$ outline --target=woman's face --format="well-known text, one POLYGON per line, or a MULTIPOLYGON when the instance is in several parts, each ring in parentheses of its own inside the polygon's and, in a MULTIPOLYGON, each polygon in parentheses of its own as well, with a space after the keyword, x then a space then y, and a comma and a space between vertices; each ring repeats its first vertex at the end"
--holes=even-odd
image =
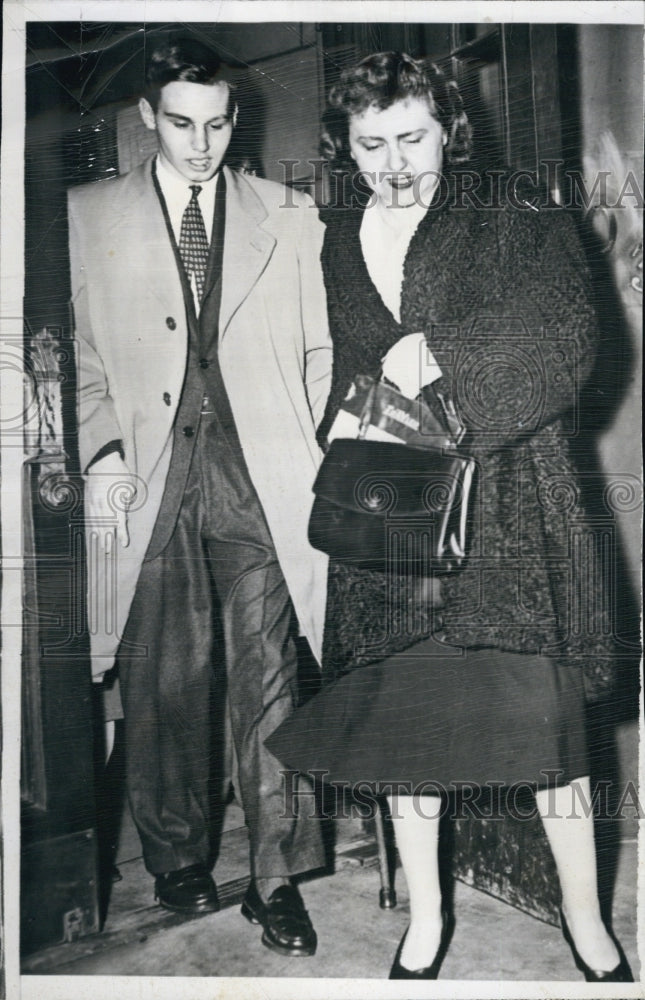
POLYGON ((417 202, 428 206, 437 184, 442 165, 446 135, 438 121, 432 115, 427 101, 422 98, 410 98, 396 102, 382 111, 373 105, 360 114, 351 116, 349 123, 349 144, 352 157, 380 202, 386 207, 407 207, 417 202))

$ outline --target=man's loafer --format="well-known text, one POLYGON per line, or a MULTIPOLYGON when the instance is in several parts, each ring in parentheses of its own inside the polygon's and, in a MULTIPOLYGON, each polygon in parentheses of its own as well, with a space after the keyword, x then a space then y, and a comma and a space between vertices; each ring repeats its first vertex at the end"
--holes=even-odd
POLYGON ((178 870, 155 876, 155 897, 163 908, 179 913, 194 914, 219 911, 219 904, 215 884, 206 867, 202 864, 195 864, 178 870))
POLYGON ((283 955, 291 957, 310 956, 314 955, 317 947, 317 937, 297 887, 289 884, 281 885, 271 894, 267 903, 263 902, 254 883, 251 881, 240 910, 248 921, 262 925, 263 929, 262 941, 265 946, 283 955))

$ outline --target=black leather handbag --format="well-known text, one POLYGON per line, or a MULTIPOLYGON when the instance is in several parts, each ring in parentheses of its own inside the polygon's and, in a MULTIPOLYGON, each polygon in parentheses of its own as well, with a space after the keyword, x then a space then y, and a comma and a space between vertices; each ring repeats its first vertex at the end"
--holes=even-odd
MULTIPOLYGON (((411 401, 387 385, 363 377, 349 400, 354 415, 365 391, 358 438, 334 438, 319 470, 314 486, 315 498, 309 524, 309 540, 312 546, 327 553, 332 559, 362 568, 404 575, 437 576, 457 571, 467 558, 475 466, 474 460, 458 453, 450 432, 444 427, 441 434, 415 435, 423 447, 387 440, 366 440, 367 431, 374 421, 381 424, 384 410, 391 416, 393 395, 398 397, 395 409, 406 429, 410 430, 410 421, 428 417, 421 400, 411 401)), ((395 437, 390 421, 387 433, 395 437)), ((436 417, 432 417, 431 426, 437 427, 436 417)))

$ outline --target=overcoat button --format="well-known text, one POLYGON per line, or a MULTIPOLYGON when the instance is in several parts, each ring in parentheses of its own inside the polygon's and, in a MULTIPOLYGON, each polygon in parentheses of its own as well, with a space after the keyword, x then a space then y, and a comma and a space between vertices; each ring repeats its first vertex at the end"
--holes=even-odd
POLYGON ((183 428, 183 434, 188 438, 192 437, 194 433, 193 427, 189 426, 187 426, 183 428))
POLYGON ((169 329, 174 331, 176 328, 177 324, 175 320, 172 316, 170 316, 166 318, 166 324, 169 329))
POLYGON ((209 367, 210 363, 207 359, 203 358, 199 360, 199 364, 200 368, 205 369, 209 367))
POLYGON ((163 396, 163 400, 166 405, 169 406, 171 405, 171 397, 169 393, 168 392, 164 392, 163 396))

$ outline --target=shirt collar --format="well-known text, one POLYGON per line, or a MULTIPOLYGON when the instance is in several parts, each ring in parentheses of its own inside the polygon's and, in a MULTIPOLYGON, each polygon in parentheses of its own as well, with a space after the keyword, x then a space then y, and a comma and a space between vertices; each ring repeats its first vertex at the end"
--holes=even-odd
MULTIPOLYGON (((199 182, 191 181, 179 176, 167 167, 161 157, 157 154, 155 163, 158 180, 165 197, 183 201, 187 204, 192 192, 190 188, 198 184, 204 194, 210 193, 216 188, 219 171, 209 180, 199 182)), ((200 192, 200 201, 203 196, 200 192)))
MULTIPOLYGON (((158 154, 155 159, 155 166, 157 178, 168 212, 175 238, 179 243, 182 217, 192 193, 190 188, 197 183, 180 177, 169 169, 158 154)), ((219 174, 219 169, 212 178, 199 184, 202 190, 199 195, 199 204, 205 224, 207 236, 210 243, 217 185, 219 174)))

